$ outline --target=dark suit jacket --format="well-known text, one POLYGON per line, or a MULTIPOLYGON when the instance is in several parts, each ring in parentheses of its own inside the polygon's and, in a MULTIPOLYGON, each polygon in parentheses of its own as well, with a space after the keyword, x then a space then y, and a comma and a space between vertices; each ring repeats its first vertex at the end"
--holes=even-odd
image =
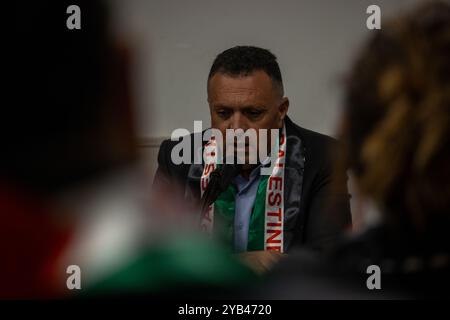
MULTIPOLYGON (((285 251, 301 245, 306 245, 319 250, 325 249, 333 243, 351 223, 351 216, 346 181, 332 187, 333 175, 333 155, 331 151, 337 147, 337 142, 332 138, 300 127, 295 124, 287 117, 285 121, 287 140, 286 164, 285 168, 284 223, 285 251)), ((154 183, 155 188, 165 188, 165 190, 176 190, 175 185, 182 186, 183 198, 189 201, 198 201, 200 197, 200 181, 203 168, 203 164, 185 164, 175 165, 171 160, 171 154, 173 147, 179 143, 178 141, 165 140, 161 145, 158 156, 158 167, 154 183)), ((190 134, 192 148, 195 135, 190 134)), ((191 155, 192 160, 196 151, 192 150, 191 155)))

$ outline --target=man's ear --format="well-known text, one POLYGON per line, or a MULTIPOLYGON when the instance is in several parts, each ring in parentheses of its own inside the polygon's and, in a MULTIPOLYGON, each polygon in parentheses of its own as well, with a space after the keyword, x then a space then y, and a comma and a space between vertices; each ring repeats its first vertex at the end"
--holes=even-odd
POLYGON ((280 127, 282 126, 282 122, 283 122, 287 114, 287 112, 289 108, 289 100, 287 97, 283 97, 279 106, 279 111, 278 109, 280 116, 280 127))

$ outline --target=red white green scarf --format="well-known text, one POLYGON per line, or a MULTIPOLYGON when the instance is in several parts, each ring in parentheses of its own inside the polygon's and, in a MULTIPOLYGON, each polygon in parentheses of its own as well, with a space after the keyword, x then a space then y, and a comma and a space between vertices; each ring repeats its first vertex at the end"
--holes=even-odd
MULTIPOLYGON (((247 251, 263 250, 271 250, 284 252, 284 177, 286 153, 286 129, 283 127, 278 146, 278 155, 270 176, 261 174, 253 210, 250 219, 247 251)), ((212 205, 210 205, 201 222, 202 229, 211 235, 218 236, 232 247, 233 245, 233 232, 235 209, 235 196, 237 192, 235 185, 230 185, 227 190, 220 195, 212 205)), ((217 143, 214 137, 211 137, 204 150, 205 165, 201 179, 201 197, 208 186, 209 176, 217 167, 217 143)))

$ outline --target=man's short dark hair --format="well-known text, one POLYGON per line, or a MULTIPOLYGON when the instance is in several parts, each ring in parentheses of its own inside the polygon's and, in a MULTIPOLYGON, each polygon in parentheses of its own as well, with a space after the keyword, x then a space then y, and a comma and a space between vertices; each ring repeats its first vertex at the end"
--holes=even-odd
POLYGON ((208 80, 212 78, 217 73, 221 73, 233 76, 245 76, 259 70, 264 71, 269 76, 280 91, 281 95, 284 95, 284 92, 282 78, 276 56, 266 49, 252 46, 236 46, 226 50, 219 54, 214 61, 209 74, 208 80))

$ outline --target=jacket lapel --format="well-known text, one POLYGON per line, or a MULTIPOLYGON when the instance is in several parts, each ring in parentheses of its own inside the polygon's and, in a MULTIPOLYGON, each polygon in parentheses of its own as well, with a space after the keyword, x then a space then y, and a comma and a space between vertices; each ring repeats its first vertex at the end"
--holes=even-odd
POLYGON ((287 117, 285 122, 286 128, 287 142, 286 159, 284 190, 284 246, 286 251, 292 242, 294 233, 300 214, 300 206, 302 191, 304 167, 305 163, 305 153, 303 144, 298 134, 296 134, 294 125, 290 119, 287 117))

